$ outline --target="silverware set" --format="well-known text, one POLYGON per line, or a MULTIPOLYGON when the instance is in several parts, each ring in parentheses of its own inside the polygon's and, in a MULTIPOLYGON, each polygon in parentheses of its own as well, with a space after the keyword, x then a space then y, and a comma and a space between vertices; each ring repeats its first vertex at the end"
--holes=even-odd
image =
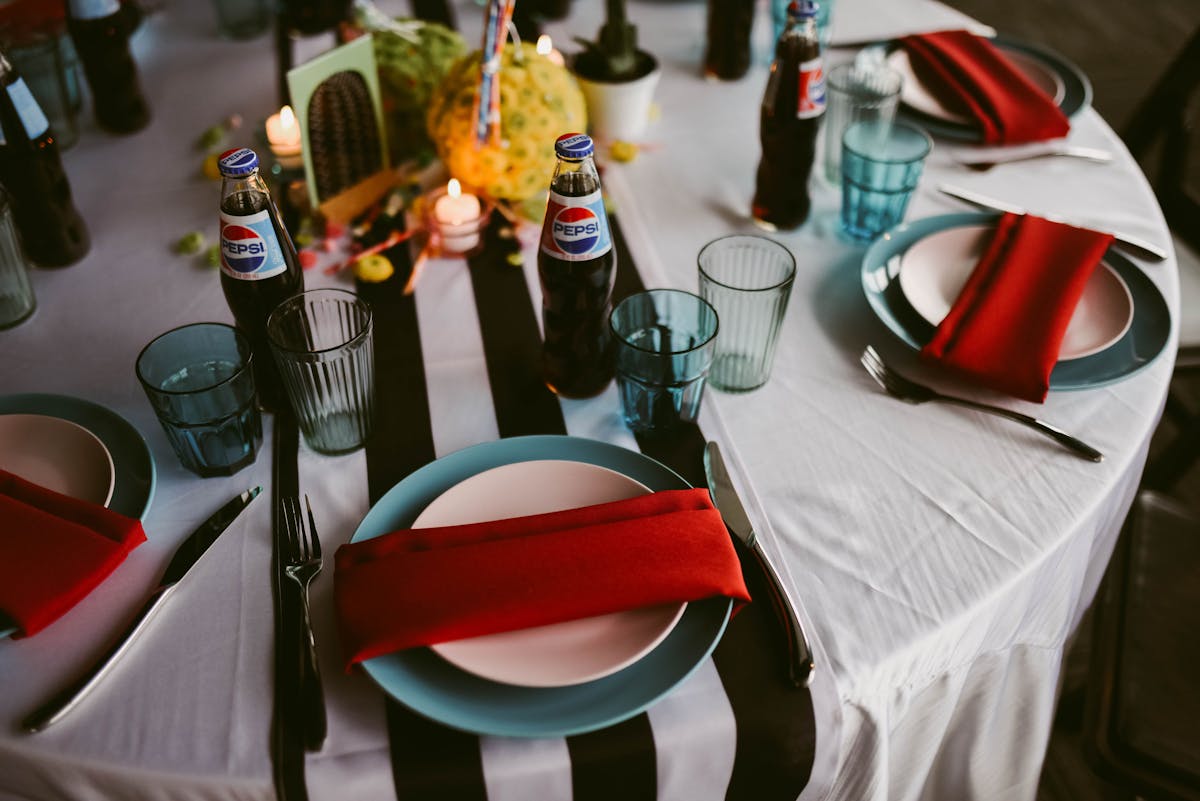
POLYGON ((960 165, 978 172, 986 172, 1000 165, 1039 159, 1059 157, 1077 158, 1098 163, 1110 163, 1113 157, 1109 151, 1096 148, 1062 145, 1057 145, 1049 149, 998 155, 988 158, 955 158, 960 165))
POLYGON ((286 538, 287 553, 280 555, 284 565, 284 574, 296 585, 299 595, 302 619, 299 687, 305 746, 310 751, 319 750, 325 740, 327 728, 323 691, 309 605, 309 585, 322 570, 322 552, 310 502, 306 494, 305 501, 307 516, 302 515, 298 496, 288 496, 280 499, 280 516, 286 538))
POLYGON ((37 732, 56 722, 77 706, 101 681, 130 649, 139 636, 149 625, 154 615, 163 605, 190 569, 251 501, 262 491, 260 486, 240 494, 225 504, 190 534, 176 550, 157 585, 127 628, 111 645, 108 651, 74 682, 42 705, 23 720, 21 726, 26 732, 37 732))
MULTIPOLYGON (((946 184, 941 184, 937 188, 942 193, 987 210, 1020 214, 1029 213, 1027 209, 1012 203, 996 199, 967 189, 946 184)), ((1114 237, 1115 242, 1131 250, 1140 256, 1160 261, 1167 258, 1167 251, 1162 247, 1125 232, 1109 231, 1114 237)), ((1039 214, 1046 219, 1067 224, 1101 230, 1093 226, 1045 214, 1039 214)))
POLYGON ((887 364, 873 347, 867 346, 859 359, 869 374, 889 395, 913 404, 920 404, 930 401, 944 402, 989 413, 1009 419, 1027 426, 1041 434, 1050 438, 1082 457, 1094 462, 1103 461, 1103 454, 1075 437, 1050 424, 1036 418, 1008 409, 940 393, 929 387, 903 376, 887 364))

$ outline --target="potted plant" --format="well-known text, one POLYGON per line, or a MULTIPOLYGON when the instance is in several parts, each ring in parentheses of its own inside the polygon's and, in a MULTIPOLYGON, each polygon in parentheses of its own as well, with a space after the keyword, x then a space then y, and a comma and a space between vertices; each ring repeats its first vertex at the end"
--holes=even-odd
POLYGON ((595 41, 576 38, 585 49, 573 58, 571 66, 585 96, 592 133, 598 139, 612 141, 637 141, 643 134, 648 121, 650 104, 660 73, 657 59, 648 52, 638 49, 636 27, 627 21, 624 0, 606 0, 606 19, 595 41))

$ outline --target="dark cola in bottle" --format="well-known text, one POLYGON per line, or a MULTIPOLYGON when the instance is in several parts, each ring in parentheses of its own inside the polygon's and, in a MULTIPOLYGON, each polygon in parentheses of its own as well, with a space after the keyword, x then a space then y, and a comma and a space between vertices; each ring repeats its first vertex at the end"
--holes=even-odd
POLYGON ((261 407, 272 411, 286 404, 285 393, 267 340, 266 325, 268 317, 280 302, 303 291, 303 276, 293 241, 285 228, 265 182, 260 175, 258 157, 251 148, 239 148, 223 152, 218 163, 223 179, 220 207, 220 264, 222 289, 238 326, 249 339, 254 353, 254 374, 261 407))
POLYGON ((543 371, 546 384, 558 395, 569 398, 594 397, 606 387, 614 375, 608 318, 617 261, 593 156, 593 142, 588 135, 575 133, 562 135, 555 141, 557 163, 551 184, 538 255, 538 269, 542 292, 544 341, 543 350, 543 371))
POLYGON ((90 245, 88 230, 73 202, 70 185, 62 165, 57 143, 45 115, 25 83, 4 55, 0 52, 0 181, 12 194, 14 219, 19 230, 26 254, 36 264, 46 267, 59 267, 75 263, 88 252, 90 245))
POLYGON ((137 66, 130 51, 128 38, 136 24, 136 16, 122 9, 118 0, 68 0, 68 28, 91 91, 95 116, 98 124, 107 131, 119 134, 131 133, 145 127, 151 117, 141 89, 137 66))
POLYGON ((815 21, 818 5, 811 0, 793 1, 788 7, 788 25, 778 41, 760 113, 760 135, 762 154, 756 177, 756 189, 752 205, 752 217, 761 226, 769 230, 796 228, 807 219, 810 209, 808 182, 814 159, 817 134, 826 103, 824 74, 815 21))

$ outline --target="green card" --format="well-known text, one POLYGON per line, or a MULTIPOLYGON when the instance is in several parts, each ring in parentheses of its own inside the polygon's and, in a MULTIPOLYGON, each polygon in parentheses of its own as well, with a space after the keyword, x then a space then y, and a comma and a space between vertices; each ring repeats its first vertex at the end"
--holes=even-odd
POLYGON ((289 71, 287 77, 294 112, 301 127, 303 160, 312 207, 389 167, 381 95, 371 36, 364 35, 289 71))

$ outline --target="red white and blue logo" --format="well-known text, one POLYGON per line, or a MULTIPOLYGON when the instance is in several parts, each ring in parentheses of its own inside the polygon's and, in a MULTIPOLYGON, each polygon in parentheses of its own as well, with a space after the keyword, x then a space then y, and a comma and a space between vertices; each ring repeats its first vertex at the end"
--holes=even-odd
POLYGON ((590 208, 582 206, 564 208, 556 214, 552 222, 552 237, 560 249, 573 255, 581 255, 591 251, 600 239, 602 222, 590 208))
POLYGON ((263 266, 267 259, 268 253, 267 244, 259 233, 253 229, 242 225, 228 224, 221 229, 221 250, 222 258, 228 268, 236 273, 245 274, 253 273, 263 266))
POLYGON ((569 261, 575 261, 593 258, 603 255, 611 248, 611 237, 601 194, 596 192, 586 197, 564 197, 552 192, 548 205, 541 246, 544 253, 569 261))

